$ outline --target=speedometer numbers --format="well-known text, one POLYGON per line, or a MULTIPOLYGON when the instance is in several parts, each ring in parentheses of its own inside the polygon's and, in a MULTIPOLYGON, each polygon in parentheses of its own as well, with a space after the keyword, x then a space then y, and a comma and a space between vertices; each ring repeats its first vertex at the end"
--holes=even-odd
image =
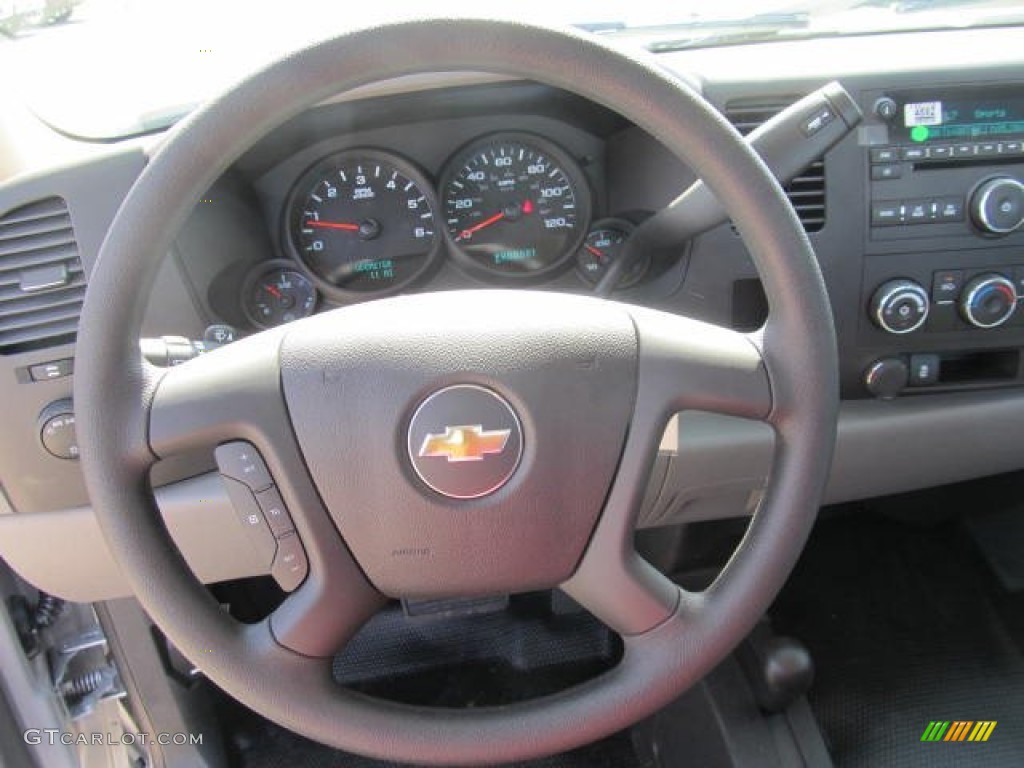
POLYGON ((492 273, 514 276, 539 276, 562 267, 581 244, 589 221, 591 200, 587 183, 577 164, 559 148, 546 140, 527 134, 498 134, 476 142, 456 155, 449 163, 441 185, 444 222, 453 254, 465 265, 492 273))
POLYGON ((355 294, 382 293, 396 290, 413 281, 427 270, 439 251, 441 240, 435 221, 436 204, 427 181, 410 164, 395 156, 371 150, 354 150, 326 157, 308 170, 295 186, 288 203, 288 246, 295 257, 306 266, 323 292, 343 299, 355 294))

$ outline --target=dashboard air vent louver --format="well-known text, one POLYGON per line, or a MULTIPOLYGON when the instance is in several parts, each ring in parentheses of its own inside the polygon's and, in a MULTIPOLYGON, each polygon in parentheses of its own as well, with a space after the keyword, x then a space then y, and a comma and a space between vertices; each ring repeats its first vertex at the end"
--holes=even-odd
POLYGON ((58 197, 51 197, 25 205, 0 216, 0 354, 11 354, 71 342, 75 337, 85 290, 85 279, 66 201, 58 197))
MULTIPOLYGON (((823 160, 818 160, 790 182, 784 188, 803 225, 805 231, 809 233, 818 232, 824 227, 826 214, 825 183, 825 165, 823 160)), ((766 102, 731 102, 726 107, 724 116, 745 136, 797 99, 795 97, 789 100, 766 102)))

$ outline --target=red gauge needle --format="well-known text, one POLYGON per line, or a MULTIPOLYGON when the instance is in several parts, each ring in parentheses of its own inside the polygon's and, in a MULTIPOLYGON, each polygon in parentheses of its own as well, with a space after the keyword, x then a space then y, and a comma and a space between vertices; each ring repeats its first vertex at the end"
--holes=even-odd
POLYGON ((340 230, 357 232, 360 228, 359 225, 355 224, 339 222, 319 221, 307 221, 305 225, 315 228, 337 229, 340 230))
POLYGON ((602 260, 606 258, 606 255, 600 250, 594 247, 589 244, 584 244, 585 249, 597 258, 602 260))
POLYGON ((265 285, 264 289, 273 296, 279 300, 282 296, 281 292, 273 285, 265 285))
POLYGON ((474 233, 499 221, 505 217, 505 212, 502 211, 478 223, 473 226, 462 231, 460 233, 456 239, 461 240, 471 237, 473 233, 474 233))

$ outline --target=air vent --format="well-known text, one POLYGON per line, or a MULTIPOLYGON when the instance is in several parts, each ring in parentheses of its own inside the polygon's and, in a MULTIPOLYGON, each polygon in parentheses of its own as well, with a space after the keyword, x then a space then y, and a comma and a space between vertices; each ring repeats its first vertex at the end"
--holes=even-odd
MULTIPOLYGON (((784 187, 787 194, 803 225, 805 231, 809 233, 820 231, 824 227, 826 214, 825 183, 825 165, 823 160, 818 160, 784 187)), ((747 103, 733 102, 726 106, 725 115, 742 135, 747 135, 791 103, 789 100, 761 103, 747 103)), ((790 101, 796 101, 795 97, 790 101)))
POLYGON ((85 279, 66 202, 57 196, 23 206, 0 217, 0 354, 12 354, 74 341, 85 290, 85 279))

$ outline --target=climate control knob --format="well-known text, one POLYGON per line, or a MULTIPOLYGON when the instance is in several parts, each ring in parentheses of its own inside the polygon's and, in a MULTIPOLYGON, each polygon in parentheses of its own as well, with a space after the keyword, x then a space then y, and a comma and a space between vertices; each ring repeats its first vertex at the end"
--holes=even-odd
POLYGON ((1003 324, 1014 314, 1017 302, 1016 290, 1013 282, 1004 276, 994 273, 988 273, 976 277, 967 283, 961 295, 960 312, 965 321, 976 327, 985 329, 994 328, 1003 324))
POLYGON ((881 329, 893 334, 907 334, 920 328, 926 320, 930 309, 930 302, 928 294, 922 286, 910 279, 895 279, 882 284, 875 292, 872 298, 869 310, 871 318, 881 329))
POLYGON ((970 205, 972 221, 983 232, 994 235, 1006 235, 1021 227, 1024 222, 1024 184, 1010 177, 993 177, 979 184, 972 194, 970 205))

